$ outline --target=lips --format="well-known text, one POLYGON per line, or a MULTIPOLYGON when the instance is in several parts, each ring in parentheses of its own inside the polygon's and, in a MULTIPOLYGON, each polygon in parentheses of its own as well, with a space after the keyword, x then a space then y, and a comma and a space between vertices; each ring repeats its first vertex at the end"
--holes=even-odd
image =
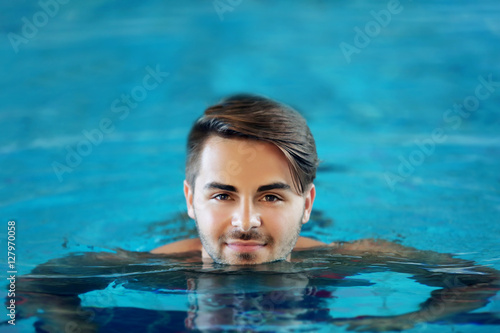
POLYGON ((254 241, 235 241, 233 242, 229 242, 228 241, 227 246, 231 249, 238 252, 251 252, 256 251, 264 247, 267 244, 263 243, 254 241))

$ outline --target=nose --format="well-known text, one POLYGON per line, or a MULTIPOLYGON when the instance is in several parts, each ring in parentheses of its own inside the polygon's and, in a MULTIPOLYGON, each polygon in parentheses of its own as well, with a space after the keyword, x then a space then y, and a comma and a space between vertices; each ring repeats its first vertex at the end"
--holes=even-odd
POLYGON ((258 228, 261 224, 261 219, 259 213, 256 211, 251 202, 246 201, 242 199, 241 203, 234 213, 231 221, 232 225, 236 227, 245 232, 249 231, 253 228, 258 228))

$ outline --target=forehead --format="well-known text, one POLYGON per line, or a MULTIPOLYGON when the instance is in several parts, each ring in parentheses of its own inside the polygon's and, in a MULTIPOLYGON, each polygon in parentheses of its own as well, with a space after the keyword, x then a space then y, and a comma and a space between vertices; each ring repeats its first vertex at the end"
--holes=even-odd
POLYGON ((257 187, 264 184, 277 182, 279 181, 291 185, 293 181, 288 162, 281 150, 271 143, 248 139, 232 138, 230 139, 217 136, 212 136, 206 140, 201 156, 198 180, 204 183, 214 181, 235 186, 250 185, 257 187))

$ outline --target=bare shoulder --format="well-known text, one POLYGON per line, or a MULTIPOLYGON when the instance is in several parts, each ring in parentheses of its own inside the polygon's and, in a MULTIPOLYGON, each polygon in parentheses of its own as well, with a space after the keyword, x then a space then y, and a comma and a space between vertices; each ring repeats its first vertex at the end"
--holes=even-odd
POLYGON ((305 237, 299 237, 296 243, 294 250, 299 249, 309 248, 323 246, 328 246, 328 244, 315 240, 311 238, 305 237))
POLYGON ((366 253, 382 253, 405 254, 409 252, 415 251, 415 249, 391 242, 377 239, 363 239, 351 242, 335 242, 328 244, 306 237, 299 237, 294 249, 300 249, 324 246, 328 246, 337 249, 340 253, 344 252, 349 253, 349 252, 366 253))
POLYGON ((380 253, 402 255, 407 255, 416 251, 416 248, 407 247, 396 243, 378 239, 362 239, 357 241, 349 242, 335 242, 328 245, 338 249, 340 253, 346 252, 347 253, 351 252, 366 253, 380 253))
POLYGON ((164 254, 179 253, 193 251, 201 251, 202 247, 201 241, 198 237, 194 239, 188 239, 175 242, 164 245, 154 249, 149 252, 157 254, 164 254))

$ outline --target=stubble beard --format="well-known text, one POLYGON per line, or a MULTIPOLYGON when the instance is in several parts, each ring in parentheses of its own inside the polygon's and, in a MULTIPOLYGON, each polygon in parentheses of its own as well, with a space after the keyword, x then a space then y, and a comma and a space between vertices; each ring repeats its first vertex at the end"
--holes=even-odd
POLYGON ((256 262, 257 254, 253 253, 244 252, 236 254, 236 263, 223 257, 223 247, 227 239, 255 240, 262 241, 268 246, 272 247, 276 245, 274 239, 270 236, 263 236, 258 232, 253 230, 249 232, 233 231, 228 235, 224 234, 219 237, 217 244, 219 248, 214 247, 200 230, 195 210, 194 209, 195 224, 203 247, 213 261, 219 264, 232 265, 251 265, 286 260, 288 256, 292 251, 299 237, 302 226, 301 222, 304 214, 304 211, 295 228, 295 231, 290 238, 283 241, 287 244, 281 247, 280 247, 277 255, 269 260, 260 262, 256 262))

